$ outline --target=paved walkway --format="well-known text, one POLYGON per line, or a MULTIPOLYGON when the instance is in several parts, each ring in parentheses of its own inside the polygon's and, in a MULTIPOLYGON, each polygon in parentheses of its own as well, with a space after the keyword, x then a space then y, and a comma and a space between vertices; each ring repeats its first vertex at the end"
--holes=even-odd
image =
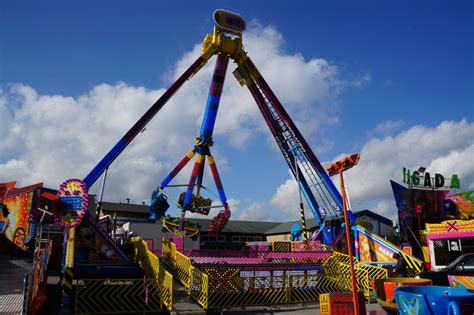
MULTIPOLYGON (((247 315, 251 314, 260 315, 290 315, 294 314, 303 315, 319 315, 320 313, 319 303, 288 304, 281 305, 265 306, 244 307, 240 308, 235 307, 214 312, 210 311, 206 312, 192 302, 186 302, 182 301, 175 304, 175 309, 170 315, 219 315, 223 314, 228 315, 247 315)), ((377 303, 372 303, 370 304, 366 304, 367 315, 388 315, 377 303)))
POLYGON ((31 269, 31 265, 22 259, 5 256, 0 256, 0 314, 21 314, 23 307, 23 301, 24 275, 31 269))

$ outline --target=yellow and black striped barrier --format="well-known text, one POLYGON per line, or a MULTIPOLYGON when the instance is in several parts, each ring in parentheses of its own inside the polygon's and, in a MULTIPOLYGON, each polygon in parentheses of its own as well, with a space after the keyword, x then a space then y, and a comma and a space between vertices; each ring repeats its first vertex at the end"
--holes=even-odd
POLYGON ((293 242, 287 241, 274 241, 272 244, 272 251, 275 252, 290 252, 291 250, 291 243, 293 242))
POLYGON ((75 299, 75 314, 106 313, 126 313, 149 312, 156 312, 161 311, 160 290, 158 282, 154 280, 132 279, 80 279, 77 284, 75 299))
MULTIPOLYGON (((351 288, 350 278, 346 277, 349 272, 349 257, 343 253, 335 252, 325 262, 320 270, 289 270, 285 271, 277 270, 254 271, 241 269, 237 266, 202 267, 202 270, 192 264, 191 259, 176 249, 176 245, 168 240, 164 239, 163 244, 163 255, 167 264, 174 270, 175 277, 185 286, 189 295, 205 309, 219 309, 236 306, 266 305, 318 301, 320 293, 339 292, 351 288)), ((370 280, 387 277, 387 269, 361 264, 356 260, 355 265, 358 289, 368 297, 371 289, 370 280)), ((281 241, 272 243, 272 251, 291 251, 295 242, 281 241)))
MULTIPOLYGON (((349 256, 340 252, 334 251, 332 255, 323 263, 323 270, 326 275, 333 278, 341 289, 351 290, 351 283, 349 275, 350 273, 349 256)), ((388 278, 388 273, 387 269, 374 266, 368 264, 360 263, 354 256, 354 268, 356 275, 358 291, 363 291, 365 296, 369 298, 372 288, 370 284, 373 279, 388 278)))
POLYGON ((305 215, 304 208, 302 203, 300 203, 300 211, 302 227, 302 239, 303 241, 307 241, 307 230, 306 226, 305 215))
POLYGON ((71 268, 66 268, 64 273, 63 282, 63 304, 69 304, 73 295, 73 272, 71 268))

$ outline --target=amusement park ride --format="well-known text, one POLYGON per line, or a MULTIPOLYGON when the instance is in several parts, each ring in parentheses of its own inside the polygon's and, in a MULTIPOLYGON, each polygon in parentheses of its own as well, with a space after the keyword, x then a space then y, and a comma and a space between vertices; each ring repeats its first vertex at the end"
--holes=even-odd
MULTIPOLYGON (((57 193, 50 190, 39 191, 37 205, 53 215, 56 223, 62 227, 64 232, 64 243, 63 264, 65 291, 72 290, 72 279, 89 279, 105 275, 120 278, 143 277, 144 272, 114 240, 107 219, 99 219, 89 205, 88 190, 103 175, 102 191, 105 183, 108 168, 176 92, 190 79, 216 54, 216 61, 201 127, 194 146, 153 192, 149 209, 151 217, 156 220, 161 220, 168 231, 177 236, 194 237, 199 234, 199 229, 185 221, 187 211, 207 215, 213 207, 223 208, 207 227, 210 234, 219 234, 230 220, 231 212, 217 166, 211 151, 213 144, 213 134, 227 70, 230 58, 237 64, 233 74, 241 86, 246 86, 254 99, 300 189, 300 199, 303 195, 320 229, 309 238, 321 249, 319 240, 330 247, 344 235, 342 222, 345 217, 347 244, 352 244, 349 234, 354 233, 356 256, 361 259, 357 249, 359 238, 369 239, 394 253, 400 251, 396 246, 360 227, 351 227, 355 222, 349 222, 343 212, 347 209, 345 201, 329 177, 339 173, 342 181, 342 171, 357 163, 359 156, 355 155, 334 164, 326 172, 307 142, 244 49, 242 39, 246 24, 239 15, 218 9, 214 14, 215 27, 212 34, 207 34, 202 45, 202 53, 189 67, 142 116, 83 179, 70 179, 62 183, 57 193), (217 190, 220 204, 216 205, 213 201, 202 196, 202 190, 208 190, 202 183, 207 159, 217 190), (195 157, 191 176, 187 185, 171 184, 173 178, 195 157), (181 210, 180 219, 171 220, 166 214, 170 200, 181 210), (169 192, 170 187, 183 187, 187 189, 178 198, 169 192), (91 235, 97 235, 99 240, 91 241, 91 235)), ((288 271, 268 269, 274 279, 287 274, 296 277, 302 272, 309 278, 321 274, 313 262, 328 259, 332 252, 319 252, 313 248, 311 253, 295 252, 290 254, 270 251, 250 257, 243 257, 254 265, 264 261, 270 265, 274 262, 285 261, 288 271), (299 261, 306 262, 312 259, 314 270, 293 270, 299 261)), ((236 284, 221 277, 219 272, 209 267, 210 262, 220 263, 222 258, 196 256, 193 262, 207 266, 210 275, 234 288, 236 284)), ((13 192, 14 183, 0 184, 0 203, 5 200, 9 187, 13 192)), ((408 254, 402 254, 415 269, 421 267, 421 261, 408 254)), ((303 204, 300 200, 303 228, 300 234, 307 245, 303 204)), ((354 276, 352 286, 354 293, 356 286, 354 276)), ((351 260, 350 266, 352 271, 355 266, 351 260)), ((315 282, 313 290, 321 285, 315 282)), ((194 281, 193 275, 186 281, 194 281)), ((239 272, 230 270, 234 276, 239 272)), ((243 276, 251 272, 242 271, 243 276)), ((358 266, 359 273, 364 268, 358 266)), ((253 275, 261 271, 251 271, 253 275)), ((280 290, 283 282, 277 285, 280 290)))
MULTIPOLYGON (((202 186, 206 157, 216 185, 223 210, 212 220, 209 230, 210 234, 218 234, 227 224, 231 213, 215 161, 211 153, 213 142, 212 138, 229 59, 233 60, 237 66, 233 73, 240 84, 247 87, 254 98, 293 175, 297 178, 301 190, 317 222, 321 227, 320 231, 329 231, 334 235, 333 227, 324 227, 325 218, 333 217, 341 218, 342 198, 314 153, 280 102, 243 48, 242 35, 246 25, 241 16, 225 11, 219 10, 214 13, 215 26, 213 34, 208 34, 203 41, 202 54, 168 89, 115 145, 84 179, 70 179, 61 185, 60 194, 62 209, 56 212, 56 221, 65 228, 73 239, 74 230, 84 218, 90 222, 93 216, 87 213, 87 191, 100 177, 127 146, 145 127, 148 122, 153 118, 180 87, 200 70, 212 56, 217 55, 216 62, 200 133, 195 142, 194 146, 163 181, 153 194, 150 206, 151 214, 157 220, 162 218, 169 206, 168 200, 172 200, 182 212, 178 225, 164 220, 165 227, 173 233, 188 236, 195 236, 199 231, 185 226, 185 214, 189 211, 207 215, 212 206, 210 201, 200 196, 200 191, 206 187, 202 186), (196 156, 194 167, 185 194, 177 201, 165 191, 173 179, 194 156, 196 156)), ((326 243, 330 245, 333 239, 329 236, 326 243)), ((320 234, 315 232, 314 238, 320 234)))

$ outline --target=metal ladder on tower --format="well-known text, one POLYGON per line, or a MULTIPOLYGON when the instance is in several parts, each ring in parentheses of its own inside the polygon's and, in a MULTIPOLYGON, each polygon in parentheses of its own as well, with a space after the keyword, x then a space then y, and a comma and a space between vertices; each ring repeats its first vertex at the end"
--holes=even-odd
POLYGON ((294 158, 300 163, 298 163, 309 181, 309 186, 315 188, 311 190, 316 192, 318 196, 318 201, 322 204, 325 211, 321 214, 321 209, 317 209, 323 217, 326 213, 326 211, 332 211, 336 213, 335 205, 330 200, 330 193, 324 190, 325 184, 321 177, 314 169, 309 162, 303 148, 294 133, 288 125, 284 123, 282 119, 274 107, 272 103, 255 81, 256 85, 272 118, 274 123, 280 131, 279 135, 274 135, 278 145, 294 175, 297 171, 290 156, 291 151, 293 151, 294 158))

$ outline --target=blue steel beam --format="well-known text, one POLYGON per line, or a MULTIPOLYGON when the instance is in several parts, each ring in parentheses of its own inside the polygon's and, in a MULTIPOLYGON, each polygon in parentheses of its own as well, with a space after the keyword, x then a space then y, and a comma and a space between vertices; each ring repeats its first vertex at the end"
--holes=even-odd
POLYGON ((224 83, 227 68, 229 59, 228 55, 222 54, 217 55, 215 67, 213 77, 211 83, 204 115, 201 127, 200 136, 200 140, 204 142, 212 140, 212 136, 215 125, 216 120, 224 83))
POLYGON ((132 127, 112 148, 94 168, 90 172, 83 180, 89 189, 102 174, 131 142, 143 129, 146 125, 159 111, 174 94, 184 83, 187 80, 207 61, 201 55, 165 92, 142 116, 132 127))

